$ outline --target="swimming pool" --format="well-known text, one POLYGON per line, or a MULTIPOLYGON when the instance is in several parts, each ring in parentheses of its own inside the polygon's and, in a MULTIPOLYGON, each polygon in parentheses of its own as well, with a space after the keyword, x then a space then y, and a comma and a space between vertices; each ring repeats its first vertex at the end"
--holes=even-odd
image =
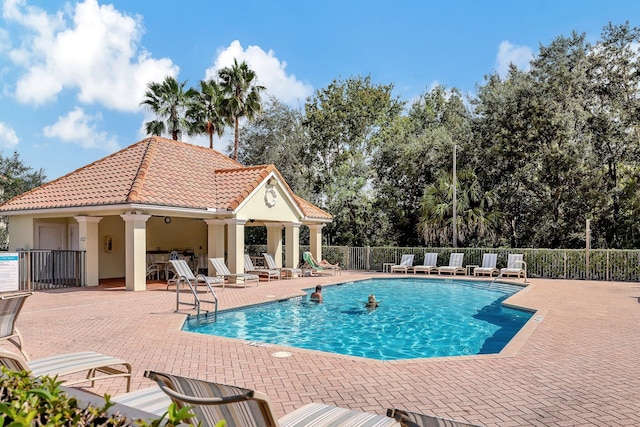
POLYGON ((259 343, 268 343, 382 360, 393 360, 450 356, 498 353, 531 317, 533 313, 501 306, 502 301, 522 288, 518 286, 483 282, 445 279, 413 278, 371 279, 323 287, 324 302, 319 304, 311 302, 304 298, 271 303, 219 312, 217 322, 202 325, 186 322, 182 330, 206 334, 241 339, 259 343), (379 307, 372 310, 365 308, 368 294, 374 294, 381 303, 379 307))

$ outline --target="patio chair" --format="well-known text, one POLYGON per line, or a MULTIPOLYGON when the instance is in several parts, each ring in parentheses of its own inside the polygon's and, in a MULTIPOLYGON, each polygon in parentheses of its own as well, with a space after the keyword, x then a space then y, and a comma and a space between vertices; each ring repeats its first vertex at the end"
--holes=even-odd
POLYGON ((402 256, 400 264, 391 266, 390 268, 390 272, 392 273, 397 272, 401 272, 408 273, 408 270, 413 267, 414 255, 415 254, 404 254, 402 256))
POLYGON ((422 272, 426 274, 431 274, 431 272, 437 272, 438 270, 437 263, 438 253, 425 253, 424 258, 423 265, 414 265, 412 269, 415 275, 418 272, 422 272))
POLYGON ((228 426, 300 427, 313 425, 324 426, 334 425, 347 426, 400 426, 398 422, 389 417, 316 403, 310 403, 286 415, 278 420, 273 411, 269 399, 265 394, 249 389, 146 370, 144 376, 157 382, 159 386, 179 408, 191 406, 190 412, 195 415, 191 419, 186 421, 196 425, 200 423, 205 426, 212 426, 224 419, 228 426))
POLYGON ((387 409, 387 416, 398 421, 402 427, 481 427, 479 426, 442 418, 427 415, 408 411, 394 408, 387 409))
POLYGON ((310 252, 303 252, 303 261, 304 259, 303 270, 310 271, 311 275, 323 274, 328 273, 334 276, 338 270, 339 272, 339 267, 336 269, 332 269, 320 266, 315 260, 310 252))
POLYGON ((466 269, 462 265, 463 263, 464 253, 450 253, 449 266, 442 266, 438 268, 438 274, 446 273, 450 274, 455 275, 459 273, 466 274, 466 269))
POLYGON ((246 253, 244 256, 244 269, 245 273, 250 274, 266 277, 269 282, 273 276, 273 278, 281 279, 279 270, 275 270, 264 268, 255 268, 252 261, 250 256, 246 253))
POLYGON ((259 276, 255 274, 240 273, 236 274, 231 273, 225 263, 223 258, 209 258, 209 262, 211 263, 213 267, 216 271, 216 275, 223 279, 223 289, 224 287, 224 282, 229 281, 227 282, 231 283, 231 279, 235 281, 234 284, 239 285, 246 287, 247 283, 255 282, 257 287, 259 283, 259 276))
POLYGON ((267 253, 262 253, 266 264, 269 269, 273 269, 281 271, 281 277, 290 279, 296 277, 294 276, 301 277, 302 275, 302 269, 296 268, 278 267, 273 256, 267 253))
POLYGON ((126 392, 130 391, 132 366, 128 362, 114 357, 90 351, 64 354, 28 361, 22 360, 18 355, 0 348, 0 366, 4 366, 8 369, 16 371, 26 371, 35 376, 55 376, 67 386, 91 382, 92 387, 97 380, 125 377, 127 383, 126 392), (79 379, 80 373, 85 374, 79 379), (66 380, 64 376, 71 376, 66 380))
POLYGON ((515 276, 519 278, 522 276, 526 282, 526 264, 523 260, 523 254, 509 254, 507 261, 507 267, 500 270, 500 276, 504 277, 507 276, 515 276))
POLYGON ((146 273, 146 277, 148 278, 152 277, 151 278, 155 275, 157 280, 161 279, 160 278, 160 270, 159 266, 155 261, 154 256, 151 254, 147 254, 146 259, 146 266, 147 264, 146 273))
POLYGON ((486 275, 493 276, 494 273, 499 274, 499 270, 496 268, 497 258, 497 254, 485 253, 483 256, 482 266, 476 267, 474 270, 474 276, 486 275))
POLYGON ((199 274, 196 277, 186 261, 177 259, 169 261, 176 273, 175 277, 167 282, 167 290, 171 284, 177 285, 180 280, 184 280, 197 288, 198 283, 207 283, 211 286, 220 285, 224 286, 224 279, 217 277, 212 277, 199 274))
POLYGON ((14 344, 22 354, 27 361, 29 357, 23 348, 24 340, 16 325, 17 319, 27 297, 33 294, 30 292, 21 292, 19 293, 9 294, 0 296, 0 341, 6 340, 14 344))

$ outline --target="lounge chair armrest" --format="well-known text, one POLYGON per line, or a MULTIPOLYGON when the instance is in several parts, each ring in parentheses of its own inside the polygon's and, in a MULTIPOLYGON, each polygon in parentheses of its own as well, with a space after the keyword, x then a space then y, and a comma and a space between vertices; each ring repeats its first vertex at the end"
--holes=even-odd
POLYGON ((186 395, 176 391, 167 386, 164 381, 157 376, 155 372, 151 371, 145 371, 144 376, 154 381, 156 381, 161 390, 171 398, 185 403, 199 405, 210 405, 227 404, 251 400, 254 396, 254 390, 249 390, 245 393, 239 395, 220 397, 199 397, 186 395))

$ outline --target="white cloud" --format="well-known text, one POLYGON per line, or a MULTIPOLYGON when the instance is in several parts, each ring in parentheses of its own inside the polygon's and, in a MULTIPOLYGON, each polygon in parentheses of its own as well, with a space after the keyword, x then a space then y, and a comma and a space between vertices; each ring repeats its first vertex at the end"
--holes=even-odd
POLYGON ((530 61, 534 59, 533 51, 527 46, 516 46, 507 41, 504 41, 500 43, 496 60, 496 69, 499 75, 503 77, 507 74, 510 64, 514 64, 519 70, 525 71, 530 69, 530 61))
POLYGON ((65 142, 73 143, 81 146, 84 148, 98 148, 108 152, 116 151, 120 148, 114 136, 110 136, 107 132, 97 130, 96 123, 102 121, 102 115, 98 113, 92 116, 84 113, 83 109, 77 107, 65 116, 60 116, 55 124, 50 126, 46 126, 43 130, 44 135, 49 138, 57 138, 65 142))
POLYGON ((0 147, 9 148, 13 148, 19 143, 19 139, 13 128, 6 124, 7 123, 0 122, 0 147))
POLYGON ((109 108, 126 111, 137 111, 148 82, 161 80, 168 75, 176 76, 179 68, 168 58, 155 59, 142 48, 138 47, 143 30, 141 17, 124 15, 111 5, 99 5, 96 0, 88 0, 69 7, 66 16, 61 12, 51 15, 33 6, 26 6, 25 0, 11 0, 4 3, 3 14, 5 19, 16 22, 31 31, 20 47, 12 50, 10 56, 14 63, 25 68, 25 73, 16 84, 16 97, 20 102, 38 105, 55 100, 58 94, 66 88, 78 89, 78 98, 81 102, 101 104, 109 108))
POLYGON ((272 49, 266 52, 258 46, 249 46, 245 51, 239 41, 235 40, 226 48, 219 50, 213 66, 206 70, 205 79, 216 78, 218 70, 232 65, 235 58, 239 62, 246 61, 250 68, 255 71, 260 84, 265 86, 268 94, 291 106, 295 106, 313 93, 313 87, 300 81, 293 75, 287 75, 285 70, 287 63, 276 58, 272 49))

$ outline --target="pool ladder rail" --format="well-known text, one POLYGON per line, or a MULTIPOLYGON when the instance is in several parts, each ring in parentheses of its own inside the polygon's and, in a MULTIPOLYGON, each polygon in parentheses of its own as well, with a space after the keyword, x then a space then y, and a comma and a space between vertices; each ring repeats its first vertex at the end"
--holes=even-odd
MULTIPOLYGON (((211 285, 204 274, 199 274, 195 276, 195 280, 191 280, 184 276, 180 276, 176 283, 176 312, 179 312, 180 305, 188 305, 196 310, 195 318, 198 322, 202 321, 215 322, 217 318, 218 300, 216 295, 211 285), (181 293, 180 288, 181 283, 186 283, 193 297, 193 302, 180 300, 181 293), (201 284, 205 286, 205 291, 206 295, 211 295, 212 299, 202 299, 198 293, 198 288, 201 284), (213 305, 213 310, 201 310, 202 303, 205 303, 213 305), (210 314, 214 314, 210 320, 209 316, 210 314), (191 282, 195 282, 195 286, 191 282)), ((189 320, 191 320, 192 314, 189 314, 189 320)))

